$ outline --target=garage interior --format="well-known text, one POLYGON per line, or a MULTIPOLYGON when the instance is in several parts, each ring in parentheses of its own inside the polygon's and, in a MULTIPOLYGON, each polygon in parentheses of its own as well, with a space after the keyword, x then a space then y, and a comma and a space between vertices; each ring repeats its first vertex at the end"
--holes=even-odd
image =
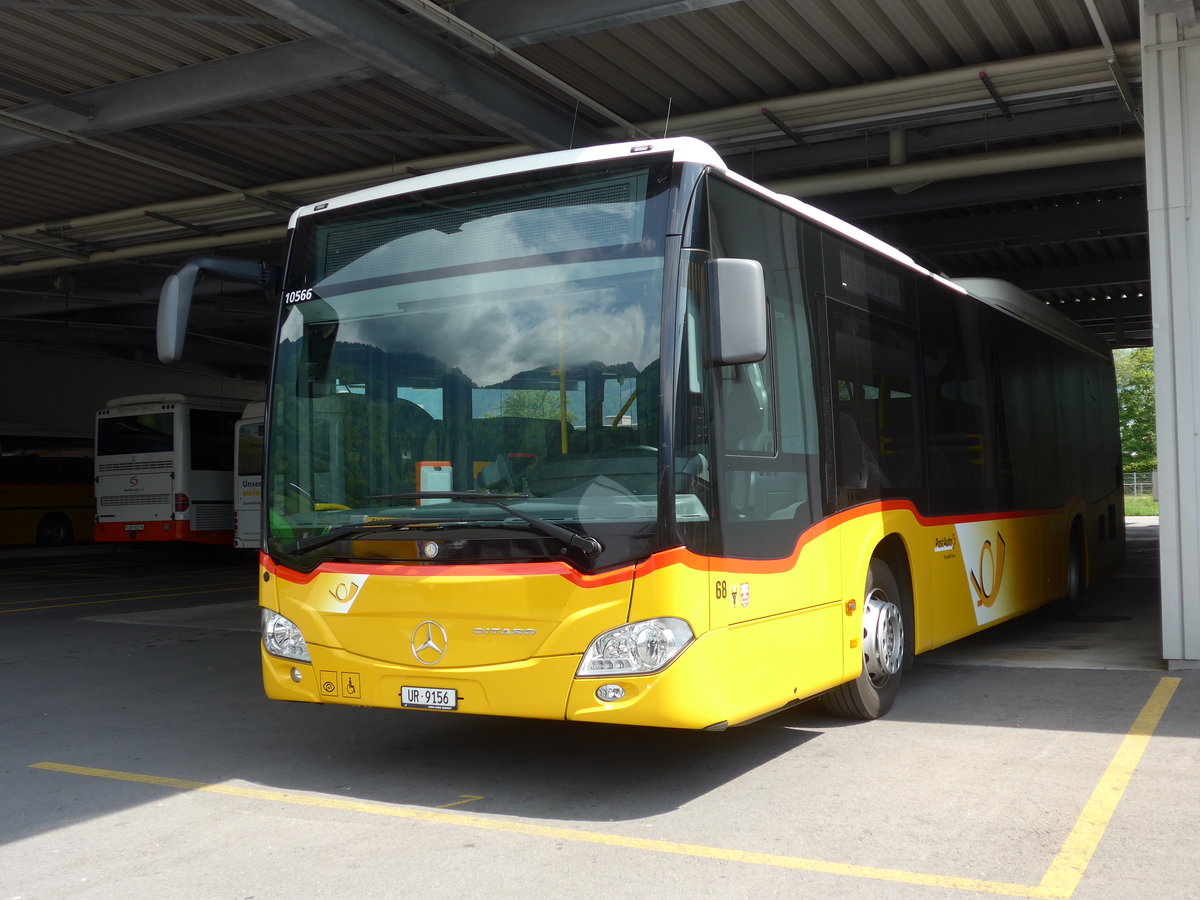
MULTIPOLYGON (((1158 109, 1146 110, 1147 23, 1169 29, 1153 38, 1167 52, 1196 56, 1200 35, 1194 0, 905 0, 602 0, 580 5, 541 0, 220 0, 78 0, 70 4, 13 0, 0 3, 0 159, 6 201, 0 211, 1 421, 90 433, 95 410, 118 394, 176 390, 255 399, 267 374, 273 306, 258 290, 213 280, 202 282, 192 314, 185 363, 169 370, 156 362, 155 322, 161 282, 187 259, 209 254, 279 262, 291 209, 356 189, 459 165, 545 150, 640 138, 689 135, 710 142, 730 168, 780 192, 803 198, 897 245, 924 266, 951 277, 984 276, 1011 281, 1120 349, 1154 344, 1151 279, 1154 190, 1146 175, 1158 109)), ((1200 597, 1181 596, 1164 620, 1183 637, 1164 655, 1181 663, 1200 657, 1200 597)), ((1164 531, 1181 534, 1179 503, 1164 512, 1164 531)), ((1175 474, 1166 489, 1195 490, 1195 480, 1175 474)), ((1200 78, 1195 65, 1175 79, 1185 87, 1200 78)), ((1191 556, 1174 538, 1172 562, 1191 556)), ((1175 389, 1192 390, 1177 368, 1175 389)))

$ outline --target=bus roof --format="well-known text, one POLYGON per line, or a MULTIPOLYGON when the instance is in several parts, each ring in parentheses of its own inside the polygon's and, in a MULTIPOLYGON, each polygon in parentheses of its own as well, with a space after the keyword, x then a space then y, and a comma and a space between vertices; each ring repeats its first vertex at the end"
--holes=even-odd
POLYGON ((978 299, 1030 324, 1043 331, 1096 353, 1107 355, 1112 351, 1105 341, 1010 282, 995 278, 974 277, 970 278, 957 278, 953 281, 978 299))
POLYGON ((603 145, 508 158, 409 178, 354 192, 299 208, 292 215, 288 228, 294 228, 299 217, 383 198, 432 189, 459 183, 582 163, 621 159, 640 154, 671 153, 675 162, 693 162, 713 166, 725 171, 725 163, 712 147, 698 139, 684 137, 603 145))
POLYGON ((780 193, 729 170, 720 156, 710 145, 696 138, 678 137, 665 139, 592 146, 584 148, 520 156, 422 175, 354 192, 299 208, 292 215, 288 228, 294 228, 300 217, 365 202, 477 180, 582 163, 621 159, 644 153, 671 153, 674 163, 696 163, 714 168, 727 178, 825 228, 961 293, 969 293, 977 299, 1026 322, 1041 330, 1095 352, 1109 353, 1108 344, 1015 286, 997 279, 981 278, 949 279, 922 266, 902 251, 866 231, 800 199, 780 193))
POLYGON ((163 393, 135 395, 120 397, 109 400, 105 405, 106 409, 128 406, 151 404, 185 404, 190 406, 209 407, 221 410, 242 410, 247 401, 243 399, 167 392, 163 393))

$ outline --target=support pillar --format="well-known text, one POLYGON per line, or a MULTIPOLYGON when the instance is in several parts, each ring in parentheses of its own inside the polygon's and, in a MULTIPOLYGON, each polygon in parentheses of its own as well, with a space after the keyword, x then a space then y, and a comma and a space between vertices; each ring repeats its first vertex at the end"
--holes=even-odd
POLYGON ((1141 0, 1143 98, 1145 114, 1147 185, 1157 408, 1163 653, 1170 668, 1200 667, 1200 31, 1194 0, 1141 0))

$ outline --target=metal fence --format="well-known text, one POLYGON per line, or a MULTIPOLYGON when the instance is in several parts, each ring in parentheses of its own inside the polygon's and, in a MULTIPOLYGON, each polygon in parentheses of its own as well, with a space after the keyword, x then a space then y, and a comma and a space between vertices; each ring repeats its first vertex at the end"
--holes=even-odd
POLYGON ((1124 484, 1124 491, 1126 495, 1151 497, 1153 492, 1154 473, 1127 473, 1123 474, 1124 484))

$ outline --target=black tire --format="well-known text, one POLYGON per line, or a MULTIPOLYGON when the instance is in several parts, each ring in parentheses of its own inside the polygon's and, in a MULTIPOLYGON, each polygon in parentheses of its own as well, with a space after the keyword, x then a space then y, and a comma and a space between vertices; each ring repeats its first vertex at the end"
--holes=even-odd
POLYGON ((1083 547, 1081 538, 1077 530, 1073 533, 1068 554, 1066 576, 1066 592, 1058 605, 1062 615, 1069 617, 1079 616, 1084 606, 1086 590, 1086 566, 1083 547))
POLYGON ((38 525, 36 535, 36 542, 38 546, 63 546, 71 544, 74 538, 72 525, 69 519, 61 513, 50 513, 43 517, 38 525))
POLYGON ((906 611, 909 607, 889 566, 879 557, 870 562, 864 593, 862 648, 863 652, 863 670, 855 680, 839 686, 821 697, 827 712, 844 718, 873 719, 885 715, 891 708, 898 693, 908 651, 905 631, 909 626, 906 611))

